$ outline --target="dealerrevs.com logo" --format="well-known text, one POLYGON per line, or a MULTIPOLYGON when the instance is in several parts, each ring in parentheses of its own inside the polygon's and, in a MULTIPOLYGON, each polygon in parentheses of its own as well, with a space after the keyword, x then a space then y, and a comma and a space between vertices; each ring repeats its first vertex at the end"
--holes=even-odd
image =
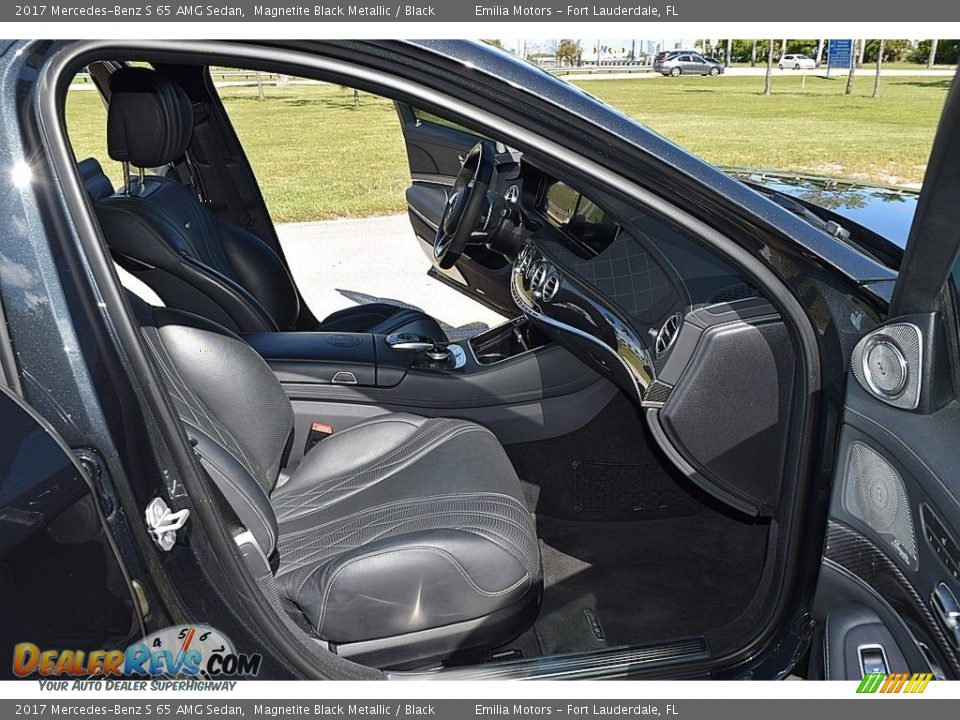
POLYGON ((68 679, 93 678, 173 677, 178 678, 254 677, 259 673, 262 656, 257 654, 236 653, 229 639, 213 628, 196 625, 184 625, 167 628, 152 634, 124 649, 104 649, 89 651, 66 649, 43 649, 30 642, 23 642, 14 646, 13 671, 19 677, 63 678, 68 679))

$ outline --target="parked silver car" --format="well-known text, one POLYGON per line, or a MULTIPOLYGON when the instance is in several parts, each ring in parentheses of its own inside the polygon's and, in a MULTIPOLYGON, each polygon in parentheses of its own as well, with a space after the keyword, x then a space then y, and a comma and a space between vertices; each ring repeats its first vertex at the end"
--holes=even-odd
POLYGON ((719 76, 724 70, 723 65, 718 61, 694 51, 682 51, 659 52, 654 61, 654 70, 662 74, 675 77, 682 74, 719 76))

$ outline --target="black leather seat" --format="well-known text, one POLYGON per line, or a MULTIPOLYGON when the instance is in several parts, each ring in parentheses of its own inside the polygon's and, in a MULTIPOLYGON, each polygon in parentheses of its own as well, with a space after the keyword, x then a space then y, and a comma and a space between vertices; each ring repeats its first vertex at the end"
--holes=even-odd
MULTIPOLYGON (((305 330, 388 334, 399 331, 419 333, 443 342, 446 338, 437 321, 420 311, 381 302, 344 309, 319 322, 301 311, 299 295, 284 262, 264 240, 236 224, 218 218, 202 204, 195 190, 171 177, 149 175, 116 194, 96 159, 80 162, 80 172, 94 204, 105 239, 116 261, 145 282, 169 307, 180 308, 211 319, 238 333, 305 330)), ((184 91, 170 80, 149 68, 124 68, 111 75, 107 130, 108 152, 112 159, 140 168, 157 168, 182 160, 190 144, 194 125, 192 103, 184 91)))
POLYGON ((499 441, 484 427, 462 420, 425 418, 407 414, 384 414, 334 434, 309 451, 282 486, 276 487, 295 421, 289 401, 267 364, 239 337, 205 319, 165 308, 153 308, 131 297, 146 342, 204 467, 263 551, 276 560, 275 585, 317 635, 342 655, 392 664, 441 659, 468 648, 490 649, 508 641, 530 626, 538 613, 542 584, 541 563, 533 519, 524 504, 520 483, 499 441))

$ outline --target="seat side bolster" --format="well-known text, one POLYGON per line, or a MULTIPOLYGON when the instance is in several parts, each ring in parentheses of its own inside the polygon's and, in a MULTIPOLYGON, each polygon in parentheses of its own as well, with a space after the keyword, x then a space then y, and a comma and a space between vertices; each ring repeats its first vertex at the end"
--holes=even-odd
POLYGON ((306 576, 296 601, 324 639, 340 643, 390 637, 485 617, 509 605, 526 593, 536 580, 518 559, 493 542, 475 533, 451 529, 437 529, 400 535, 360 547, 339 556, 306 576))
MULTIPOLYGON (((149 219, 136 209, 150 201, 115 195, 95 204, 98 220, 107 244, 118 263, 137 273, 137 269, 151 269, 163 271, 194 287, 212 303, 222 310, 240 332, 272 332, 278 329, 272 317, 253 295, 223 273, 189 254, 188 245, 178 237, 179 231, 171 223, 162 221, 159 215, 151 214, 149 219)), ((151 286, 169 307, 178 307, 178 297, 165 292, 159 286, 151 286)), ((199 308, 185 307, 185 310, 195 311, 199 308)))
POLYGON ((268 497, 258 482, 230 452, 194 425, 184 422, 185 431, 193 443, 202 465, 246 528, 251 531, 265 556, 269 556, 275 548, 278 534, 277 521, 268 497))
POLYGON ((224 252, 239 282, 259 303, 282 331, 292 331, 296 328, 300 310, 300 302, 294 281, 282 259, 258 236, 233 223, 218 219, 217 228, 224 252))

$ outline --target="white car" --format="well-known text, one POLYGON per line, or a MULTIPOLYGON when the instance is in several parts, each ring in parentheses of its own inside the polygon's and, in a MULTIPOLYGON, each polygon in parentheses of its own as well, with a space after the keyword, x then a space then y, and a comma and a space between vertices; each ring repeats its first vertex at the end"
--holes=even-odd
POLYGON ((801 54, 786 54, 779 60, 778 67, 781 70, 785 69, 804 70, 816 68, 816 61, 808 56, 801 54))

